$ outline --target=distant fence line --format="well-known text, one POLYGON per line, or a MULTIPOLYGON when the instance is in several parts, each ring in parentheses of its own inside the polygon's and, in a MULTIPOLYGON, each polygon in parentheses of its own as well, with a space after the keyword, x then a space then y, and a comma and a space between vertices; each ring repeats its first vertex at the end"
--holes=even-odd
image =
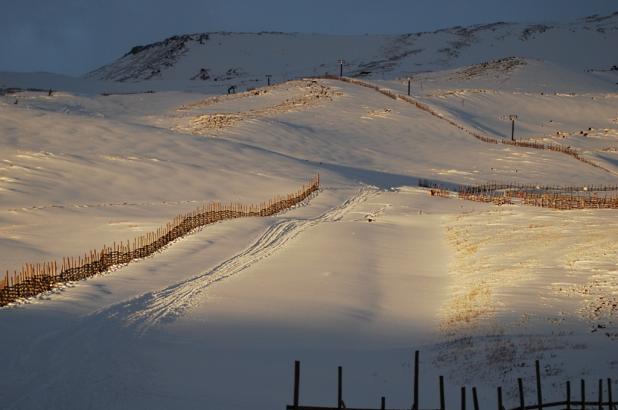
POLYGON ((549 194, 527 193, 524 192, 521 198, 523 204, 541 207, 545 207, 564 210, 579 209, 618 209, 618 197, 610 197, 608 196, 600 197, 596 195, 585 196, 577 195, 568 195, 555 193, 549 194))
MULTIPOLYGON (((602 185, 580 186, 544 186, 529 184, 510 184, 488 183, 474 186, 460 186, 454 193, 459 198, 478 202, 493 203, 498 205, 513 204, 515 198, 525 205, 564 210, 581 209, 618 209, 618 187, 602 185), (607 192, 615 192, 608 196, 607 192)), ((440 197, 452 197, 451 192, 445 188, 426 180, 419 180, 419 186, 430 188, 430 195, 440 197)))
POLYGON ((60 265, 56 261, 24 265, 21 271, 11 274, 7 271, 4 279, 0 281, 0 306, 5 306, 22 298, 31 297, 54 288, 57 284, 80 280, 107 271, 110 267, 148 256, 175 240, 197 228, 223 220, 244 217, 269 216, 290 208, 306 199, 319 189, 320 178, 318 174, 297 192, 283 196, 277 196, 267 202, 255 205, 210 203, 188 213, 177 216, 170 222, 154 231, 125 242, 115 243, 111 246, 104 246, 99 250, 93 250, 80 257, 64 257, 60 265))
POLYGON ((597 163, 582 156, 580 151, 567 146, 553 143, 546 144, 538 142, 513 140, 497 138, 481 134, 465 127, 451 119, 447 118, 434 110, 427 105, 420 102, 409 96, 399 94, 392 90, 383 88, 367 82, 353 78, 330 75, 326 75, 320 78, 337 80, 372 89, 386 96, 395 100, 403 100, 432 115, 444 121, 479 140, 487 143, 508 145, 520 147, 558 152, 566 154, 582 162, 602 170, 606 172, 614 174, 613 171, 597 163))

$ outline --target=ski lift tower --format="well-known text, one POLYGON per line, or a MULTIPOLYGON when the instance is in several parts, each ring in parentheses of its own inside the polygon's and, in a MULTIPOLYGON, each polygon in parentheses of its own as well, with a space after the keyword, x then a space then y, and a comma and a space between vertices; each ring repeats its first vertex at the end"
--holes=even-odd
POLYGON ((517 117, 519 116, 512 114, 510 115, 509 116, 509 121, 510 119, 512 123, 511 134, 511 140, 514 141, 515 141, 514 136, 514 128, 515 120, 519 118, 517 117))
POLYGON ((338 64, 339 62, 340 68, 340 74, 339 76, 340 78, 343 77, 343 65, 345 62, 345 60, 341 59, 337 60, 338 64))

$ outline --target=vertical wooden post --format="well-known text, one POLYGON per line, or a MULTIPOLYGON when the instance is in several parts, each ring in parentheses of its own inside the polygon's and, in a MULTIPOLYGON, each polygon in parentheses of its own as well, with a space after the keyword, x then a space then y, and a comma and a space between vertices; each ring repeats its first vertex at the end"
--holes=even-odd
POLYGON ((479 405, 478 400, 476 387, 474 387, 472 388, 473 400, 474 410, 479 410, 479 405))
POLYGON ((463 387, 461 387, 461 410, 466 410, 466 393, 465 386, 463 387))
POLYGON ((540 365, 539 360, 536 360, 535 363, 536 376, 537 398, 537 402, 538 410, 542 410, 543 403, 542 400, 541 375, 540 377, 540 365))
POLYGON ((608 396, 608 400, 609 410, 614 410, 614 407, 612 393, 612 383, 611 378, 608 378, 607 381, 608 396))
POLYGON ((293 398, 293 402, 294 408, 298 408, 299 406, 299 393, 300 371, 300 361, 296 360, 295 362, 294 371, 294 383, 293 398))
POLYGON ((567 394, 566 403, 566 410, 571 410, 571 390, 570 381, 567 381, 566 384, 566 396, 567 394))
POLYGON ((382 396, 381 399, 381 410, 385 410, 386 408, 386 400, 384 396, 382 396))
POLYGON ((503 405, 502 388, 500 387, 497 388, 498 404, 498 410, 503 410, 503 405))
POLYGON ((342 396, 342 367, 338 365, 338 383, 337 402, 337 408, 340 409, 342 408, 342 401, 343 403, 342 396))
POLYGON ((412 410, 419 410, 419 351, 417 350, 415 351, 414 370, 413 393, 413 405, 412 410))
POLYGON ((583 379, 581 379, 580 388, 581 386, 581 406, 582 410, 585 410, 585 380, 583 379))
POLYGON ((514 136, 514 124, 515 120, 513 118, 512 120, 511 141, 515 141, 514 136))
POLYGON ((598 388, 598 410, 602 410, 603 406, 602 407, 602 402, 603 380, 601 379, 599 379, 598 388))
POLYGON ((520 401, 520 408, 521 410, 525 410, 525 403, 523 387, 523 383, 521 378, 517 378, 520 401))
POLYGON ((445 401, 444 382, 444 378, 443 376, 439 376, 439 385, 440 405, 440 410, 445 410, 445 401))

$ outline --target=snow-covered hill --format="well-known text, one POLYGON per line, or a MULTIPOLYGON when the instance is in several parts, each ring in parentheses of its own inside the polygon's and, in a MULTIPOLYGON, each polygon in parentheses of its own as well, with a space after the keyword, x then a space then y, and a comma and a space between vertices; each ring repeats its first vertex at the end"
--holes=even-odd
MULTIPOLYGON (((18 269, 23 262, 55 259, 152 230, 172 217, 208 201, 260 202, 266 193, 287 192, 317 171, 322 175, 323 191, 306 205, 269 218, 238 219, 214 225, 185 238, 159 254, 0 311, 0 379, 13 381, 0 395, 1 408, 117 409, 220 408, 235 410, 282 408, 290 398, 291 362, 303 360, 302 403, 324 405, 331 403, 334 380, 323 375, 340 363, 346 371, 346 404, 369 409, 384 394, 394 408, 409 408, 410 349, 421 348, 424 381, 445 375, 448 407, 458 404, 459 385, 476 385, 481 403, 494 403, 496 383, 504 386, 508 408, 516 404, 515 379, 526 376, 525 391, 532 391, 533 359, 543 362, 546 398, 559 397, 566 379, 596 380, 616 373, 616 261, 618 257, 616 210, 557 211, 516 205, 502 206, 431 197, 417 186, 419 178, 450 184, 476 184, 489 180, 554 185, 615 184, 618 167, 617 93, 604 90, 588 73, 561 75, 553 84, 565 93, 577 86, 575 95, 538 92, 552 73, 568 73, 549 63, 509 61, 427 74, 414 79, 414 97, 461 125, 500 137, 510 128, 501 116, 515 109, 519 115, 517 137, 553 138, 582 150, 584 156, 605 166, 609 172, 560 153, 482 142, 402 99, 392 99, 369 88, 332 80, 294 81, 228 96, 208 96, 197 93, 161 92, 130 95, 77 95, 67 92, 23 92, 0 97, 0 257, 4 269, 18 269)), ((435 384, 420 384, 424 407, 434 406, 435 384)), ((401 81, 384 81, 383 87, 406 87, 401 81)))
POLYGON ((302 404, 332 405, 337 364, 345 368, 345 402, 349 407, 370 408, 386 395, 390 408, 410 408, 410 350, 421 349, 421 408, 438 408, 437 376, 445 376, 447 407, 458 406, 460 386, 476 386, 482 407, 495 403, 496 386, 502 385, 507 409, 519 404, 516 380, 523 377, 528 404, 534 398, 534 359, 542 361, 544 398, 563 398, 565 380, 588 379, 588 398, 597 397, 596 380, 617 374, 618 216, 616 209, 553 210, 515 204, 499 205, 430 196, 418 183, 423 179, 449 186, 495 182, 569 186, 618 184, 618 75, 616 50, 618 14, 547 27, 500 24, 400 36, 332 36, 270 33, 187 35, 136 48, 118 61, 79 79, 47 73, 0 73, 0 269, 19 270, 23 263, 56 260, 149 232, 177 215, 210 201, 252 203, 294 189, 318 171, 323 179, 320 194, 303 205, 272 217, 225 220, 179 240, 161 253, 0 310, 0 380, 10 381, 0 392, 1 409, 203 409, 257 410, 283 408, 290 398, 293 360, 302 360, 302 404), (510 114, 518 115, 514 134, 518 140, 557 144, 577 150, 579 158, 556 151, 481 141, 470 133, 510 140, 510 114), (346 58, 346 74, 365 74, 365 86, 333 79, 280 80, 286 77, 335 71, 337 57, 346 58), (275 86, 244 90, 265 82, 264 74, 274 74, 275 86), (219 96, 233 83, 243 92, 219 96), (405 98, 411 73, 411 98, 405 98))
POLYGON ((618 42, 618 12, 607 16, 592 16, 569 23, 528 25, 503 22, 465 27, 454 27, 435 31, 392 35, 357 35, 353 36, 267 32, 259 33, 205 33, 176 36, 145 46, 136 46, 118 60, 87 74, 88 78, 126 82, 153 81, 183 81, 199 83, 230 83, 239 84, 264 83, 266 74, 271 74, 276 82, 301 76, 339 73, 338 59, 344 59, 344 73, 350 76, 362 76, 376 79, 391 78, 417 72, 452 68, 511 56, 547 60, 580 70, 607 70, 618 63, 615 46, 618 42))

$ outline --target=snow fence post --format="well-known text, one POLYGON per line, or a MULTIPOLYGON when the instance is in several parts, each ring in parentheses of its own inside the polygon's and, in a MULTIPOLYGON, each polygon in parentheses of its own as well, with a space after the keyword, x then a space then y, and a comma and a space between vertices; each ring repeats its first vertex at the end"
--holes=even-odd
POLYGON ((295 362, 294 371, 294 379, 293 400, 293 405, 296 410, 299 406, 299 392, 300 370, 300 361, 296 360, 295 362))
POLYGON ((461 386, 461 410, 466 410, 466 390, 464 385, 462 388, 461 386))
POLYGON ((342 409, 343 400, 342 399, 342 366, 338 366, 338 381, 337 402, 337 409, 342 409))
POLYGON ((567 381, 566 384, 566 396, 567 394, 566 403, 566 410, 571 410, 571 390, 570 381, 567 381))
POLYGON ((521 378, 517 378, 520 401, 520 408, 521 410, 525 410, 525 404, 523 387, 523 383, 521 378))
POLYGON ((413 403, 412 410, 419 410, 419 351, 417 350, 415 351, 414 368, 413 393, 413 403))
POLYGON ((443 376, 439 376, 439 384, 440 404, 440 410, 445 410, 445 401, 444 382, 444 378, 443 376))
POLYGON ((536 380, 537 392, 537 399, 538 409, 541 410, 543 405, 542 400, 541 378, 540 375, 540 365, 539 360, 536 360, 535 363, 536 380))
POLYGON ((479 410, 479 404, 478 400, 476 387, 472 387, 473 400, 474 410, 479 410))
POLYGON ((502 388, 500 387, 497 388, 498 404, 498 410, 503 410, 503 405, 502 388))

